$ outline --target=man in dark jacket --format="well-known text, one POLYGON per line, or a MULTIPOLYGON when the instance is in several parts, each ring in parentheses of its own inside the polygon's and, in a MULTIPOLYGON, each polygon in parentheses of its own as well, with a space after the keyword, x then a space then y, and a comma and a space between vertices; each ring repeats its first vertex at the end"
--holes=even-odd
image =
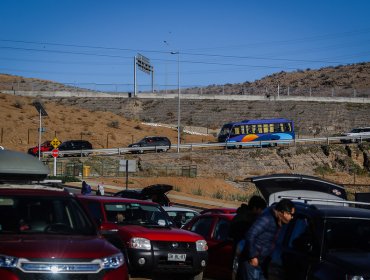
POLYGON ((279 231, 283 224, 288 224, 293 217, 295 210, 293 202, 288 199, 282 199, 275 205, 268 207, 257 219, 245 235, 245 248, 243 254, 243 260, 241 264, 242 268, 242 278, 248 280, 264 280, 265 278, 264 273, 266 273, 266 268, 277 239, 279 231))

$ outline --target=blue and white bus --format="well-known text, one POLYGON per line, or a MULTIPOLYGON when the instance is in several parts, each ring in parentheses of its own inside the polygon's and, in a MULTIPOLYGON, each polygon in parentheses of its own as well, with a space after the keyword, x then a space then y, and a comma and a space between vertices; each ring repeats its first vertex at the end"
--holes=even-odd
MULTIPOLYGON (((223 142, 227 143, 240 142, 245 143, 257 141, 282 140, 291 140, 295 138, 294 126, 293 121, 283 118, 276 118, 272 119, 266 119, 246 120, 238 122, 233 122, 227 123, 223 125, 218 136, 218 142, 223 142)), ((249 145, 258 145, 258 143, 249 143, 249 145)))

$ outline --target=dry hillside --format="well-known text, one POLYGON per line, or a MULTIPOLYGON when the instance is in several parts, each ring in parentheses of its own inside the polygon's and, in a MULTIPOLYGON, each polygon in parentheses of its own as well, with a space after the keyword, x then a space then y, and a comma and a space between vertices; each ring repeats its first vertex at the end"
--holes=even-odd
MULTIPOLYGON (((111 147, 125 147, 133 141, 137 141, 146 136, 151 135, 165 135, 169 137, 173 143, 177 143, 177 131, 169 128, 154 127, 146 125, 136 121, 126 119, 109 112, 102 112, 98 111, 92 112, 77 107, 67 106, 62 106, 50 101, 43 104, 48 114, 47 117, 42 118, 42 126, 46 128, 46 132, 42 136, 42 140, 51 140, 56 136, 60 141, 76 139, 85 139, 90 141, 95 149, 111 147)), ((9 149, 24 151, 38 143, 38 137, 39 117, 38 113, 32 104, 36 99, 27 97, 14 96, 5 94, 0 94, 0 100, 1 104, 0 117, 2 121, 0 126, 1 140, 0 145, 4 146, 9 149)), ((196 142, 209 141, 214 138, 207 136, 187 135, 183 135, 187 142, 196 142)))

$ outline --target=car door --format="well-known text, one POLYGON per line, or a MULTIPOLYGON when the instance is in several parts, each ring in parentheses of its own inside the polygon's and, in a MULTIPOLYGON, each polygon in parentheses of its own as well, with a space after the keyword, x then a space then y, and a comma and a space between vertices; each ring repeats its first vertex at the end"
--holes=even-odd
POLYGON ((305 279, 314 259, 315 252, 318 243, 315 240, 312 223, 308 216, 298 214, 289 226, 286 232, 286 237, 284 238, 281 256, 282 270, 284 274, 284 279, 293 280, 305 279))
POLYGON ((229 236, 229 232, 231 220, 229 220, 224 217, 220 216, 214 218, 210 239, 207 241, 209 249, 208 250, 209 260, 208 265, 206 269, 207 273, 206 272, 207 277, 226 280, 231 279, 232 269, 232 263, 233 255, 232 244, 233 246, 232 240, 229 236))

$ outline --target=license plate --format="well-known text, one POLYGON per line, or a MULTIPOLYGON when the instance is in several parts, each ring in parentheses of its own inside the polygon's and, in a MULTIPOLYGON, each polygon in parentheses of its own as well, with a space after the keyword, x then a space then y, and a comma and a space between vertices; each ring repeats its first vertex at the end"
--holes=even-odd
POLYGON ((186 254, 176 254, 168 253, 168 261, 185 261, 186 259, 186 254))

